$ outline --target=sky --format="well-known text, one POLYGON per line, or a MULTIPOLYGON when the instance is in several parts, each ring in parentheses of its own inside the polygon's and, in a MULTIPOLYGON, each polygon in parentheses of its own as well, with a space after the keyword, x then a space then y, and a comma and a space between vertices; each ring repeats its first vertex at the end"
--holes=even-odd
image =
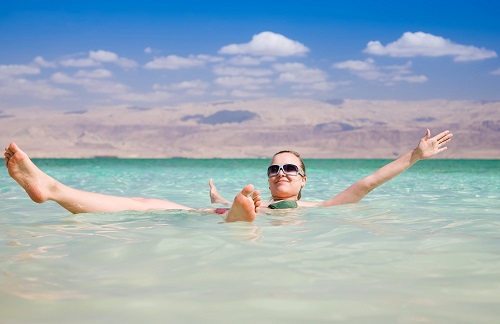
POLYGON ((500 101, 500 2, 488 0, 464 1, 358 1, 259 1, 127 1, 71 1, 0 0, 0 110, 36 108, 72 111, 114 106, 162 107, 191 102, 216 102, 234 100, 248 100, 271 97, 306 98, 321 100, 354 99, 381 100, 420 100, 435 99, 500 101))

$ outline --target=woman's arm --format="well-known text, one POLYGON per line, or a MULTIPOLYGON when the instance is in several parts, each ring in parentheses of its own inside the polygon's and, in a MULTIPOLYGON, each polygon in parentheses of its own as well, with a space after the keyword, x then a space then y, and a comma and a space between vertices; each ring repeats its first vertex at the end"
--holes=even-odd
POLYGON ((429 129, 427 129, 426 134, 420 141, 416 148, 392 162, 382 167, 372 174, 358 181, 336 196, 320 204, 320 206, 331 206, 343 204, 359 202, 362 198, 374 189, 395 177, 410 167, 419 160, 426 159, 438 154, 448 148, 442 146, 449 142, 453 136, 449 131, 445 131, 431 138, 429 129))

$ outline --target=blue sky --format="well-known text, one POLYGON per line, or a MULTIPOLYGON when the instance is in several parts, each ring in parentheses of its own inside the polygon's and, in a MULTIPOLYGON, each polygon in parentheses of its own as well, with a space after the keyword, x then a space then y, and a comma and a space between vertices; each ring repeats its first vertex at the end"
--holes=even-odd
POLYGON ((382 100, 414 100, 437 99, 464 100, 500 100, 500 5, 495 1, 294 1, 159 1, 60 1, 0 0, 0 109, 40 107, 50 109, 79 110, 94 107, 120 106, 160 107, 186 102, 245 100, 269 97, 310 98, 324 100, 344 98, 382 100))

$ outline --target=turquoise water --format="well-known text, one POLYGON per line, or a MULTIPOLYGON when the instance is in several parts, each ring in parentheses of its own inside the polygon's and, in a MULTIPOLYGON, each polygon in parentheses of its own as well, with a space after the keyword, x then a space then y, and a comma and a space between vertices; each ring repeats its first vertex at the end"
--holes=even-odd
MULTIPOLYGON (((282 211, 259 216, 254 223, 223 223, 220 217, 207 212, 167 211, 72 215, 51 201, 40 206, 32 202, 4 171, 0 175, 0 323, 21 323, 157 322, 166 323, 331 323, 495 323, 500 316, 500 161, 429 160, 420 162, 402 175, 374 191, 359 204, 328 208, 316 208, 282 211)), ((212 177, 222 195, 231 199, 246 183, 252 183, 268 197, 265 173, 268 160, 138 160, 97 159, 93 160, 35 160, 43 170, 70 186, 115 195, 163 198, 201 209, 210 206, 207 181, 212 177)), ((302 199, 318 201, 329 198, 360 178, 374 171, 388 161, 376 160, 306 160, 308 180, 302 199)))

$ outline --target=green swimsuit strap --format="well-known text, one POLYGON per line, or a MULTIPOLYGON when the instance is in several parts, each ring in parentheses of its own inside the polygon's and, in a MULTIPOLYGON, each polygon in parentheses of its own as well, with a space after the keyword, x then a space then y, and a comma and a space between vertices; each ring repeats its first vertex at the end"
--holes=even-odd
POLYGON ((273 209, 280 209, 297 208, 298 206, 297 201, 293 200, 284 200, 274 203, 268 205, 268 208, 273 209))

